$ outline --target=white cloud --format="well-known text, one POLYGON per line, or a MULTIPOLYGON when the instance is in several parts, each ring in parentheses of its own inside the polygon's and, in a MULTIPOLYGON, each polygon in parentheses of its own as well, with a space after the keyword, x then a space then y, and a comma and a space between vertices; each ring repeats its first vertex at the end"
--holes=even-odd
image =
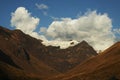
POLYGON ((48 6, 44 4, 37 4, 36 2, 35 6, 36 5, 38 9, 43 10, 48 9, 48 6))
MULTIPOLYGON (((42 27, 41 26, 40 33, 42 33, 42 35, 41 35, 37 32, 34 31, 39 23, 40 19, 36 17, 32 17, 30 12, 28 12, 28 10, 23 7, 18 7, 15 12, 12 13, 11 24, 13 26, 17 29, 19 29, 28 34, 38 39, 42 39, 43 40, 43 44, 49 46, 47 45, 60 46, 62 48, 66 48, 70 46, 73 46, 79 43, 80 41, 85 40, 97 50, 103 50, 113 44, 115 39, 114 33, 110 30, 112 30, 112 24, 111 20, 108 16, 107 14, 102 14, 98 13, 95 11, 90 11, 86 13, 78 18, 74 19, 68 18, 62 18, 58 19, 58 18, 49 25, 48 28, 42 27), (70 44, 73 43, 75 44, 70 44)), ((119 32, 119 30, 114 30, 117 32, 119 32)))
POLYGON ((75 40, 68 41, 56 40, 50 40, 52 41, 45 40, 47 41, 43 41, 42 43, 47 46, 51 45, 54 46, 60 47, 62 49, 68 48, 68 47, 77 45, 79 42, 75 40))
POLYGON ((43 39, 45 39, 44 36, 40 35, 36 32, 34 32, 34 31, 39 23, 40 19, 38 18, 33 17, 32 18, 31 13, 27 12, 29 11, 27 10, 23 7, 18 7, 15 12, 14 11, 11 15, 12 19, 11 17, 11 25, 15 27, 16 29, 20 29, 21 30, 25 33, 30 35, 36 38, 43 39))
POLYGON ((119 41, 120 41, 120 28, 115 28, 117 29, 113 29, 113 31, 116 36, 116 42, 119 41))
POLYGON ((23 7, 19 7, 19 9, 18 7, 14 13, 12 13, 11 24, 11 25, 17 27, 15 28, 20 29, 25 32, 27 32, 25 33, 31 32, 35 30, 37 25, 39 24, 39 18, 32 17, 31 15, 32 14, 27 11, 29 10, 27 10, 23 7))
POLYGON ((48 16, 48 14, 46 10, 49 8, 48 6, 44 4, 40 4, 36 3, 35 6, 39 9, 40 9, 43 14, 43 15, 48 16))
POLYGON ((45 33, 47 29, 46 27, 41 27, 40 30, 39 34, 40 33, 45 33))
POLYGON ((44 33, 46 37, 52 40, 57 40, 64 41, 75 40, 80 41, 85 40, 90 44, 97 50, 103 50, 108 47, 114 43, 115 37, 112 31, 111 32, 112 28, 112 24, 111 20, 108 16, 107 14, 102 14, 98 13, 95 11, 90 11, 88 12, 76 19, 66 18, 61 18, 61 20, 57 21, 53 21, 50 25, 45 31, 44 33))

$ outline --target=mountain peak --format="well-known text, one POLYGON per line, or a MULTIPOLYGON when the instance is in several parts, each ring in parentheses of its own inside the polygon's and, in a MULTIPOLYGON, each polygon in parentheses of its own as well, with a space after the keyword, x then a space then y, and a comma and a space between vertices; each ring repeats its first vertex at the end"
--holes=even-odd
POLYGON ((85 45, 90 45, 84 40, 79 43, 85 45))
MULTIPOLYGON (((80 43, 74 46, 75 42, 74 40, 70 41, 69 44, 74 45, 70 47, 65 49, 60 49, 59 47, 47 46, 43 45, 41 40, 36 39, 26 34, 19 30, 10 30, 3 27, 0 27, 0 58, 1 56, 0 62, 4 63, 11 66, 15 69, 17 68, 18 69, 21 71, 20 69, 26 72, 34 74, 41 75, 46 77, 48 74, 48 76, 56 74, 61 73, 61 74, 70 70, 80 64, 87 59, 97 55, 97 54, 93 48, 85 41, 83 41, 80 43), (21 68, 19 69, 13 65, 16 65, 21 68), (8 60, 6 62, 6 58, 10 60, 8 60)), ((7 71, 11 74, 12 74, 13 71, 7 71)), ((5 65, 0 64, 0 71, 1 69, 1 65, 3 66, 5 65)), ((17 75, 15 74, 14 74, 15 76, 17 75)), ((6 70, 5 68, 4 70, 6 70)))
MULTIPOLYGON (((0 48, 5 48, 1 50, 5 50, 10 52, 8 53, 12 56, 13 55, 17 56, 16 55, 21 59, 25 60, 25 62, 27 61, 28 63, 28 60, 25 59, 27 58, 31 59, 30 55, 34 55, 33 56, 42 61, 46 64, 47 64, 55 69, 60 72, 65 72, 71 69, 82 62, 83 61, 93 56, 97 55, 97 54, 94 49, 90 46, 89 45, 86 41, 82 41, 82 42, 74 46, 68 47, 70 48, 62 49, 57 48, 59 47, 48 46, 48 47, 44 45, 43 45, 41 41, 34 38, 30 36, 23 33, 22 31, 18 30, 9 30, 5 28, 1 27, 0 28, 0 36, 2 36, 4 37, 0 37, 0 45, 4 45, 4 47, 2 46, 0 46, 0 48), (6 41, 3 39, 7 37, 2 35, 4 34, 6 35, 10 35, 9 38, 8 36, 6 41), (24 48, 27 52, 27 54, 26 55, 24 50, 23 50, 24 48), (1 31, 3 31, 2 33, 1 35, 1 31), (25 56, 29 55, 28 57, 25 56), (6 45, 7 43, 7 47, 6 45)), ((74 43, 74 41, 71 41, 71 45, 75 44, 74 43)))
POLYGON ((78 48, 82 48, 81 47, 85 49, 89 48, 93 50, 94 50, 92 46, 88 44, 84 39, 83 41, 82 41, 76 45, 72 47, 78 48))

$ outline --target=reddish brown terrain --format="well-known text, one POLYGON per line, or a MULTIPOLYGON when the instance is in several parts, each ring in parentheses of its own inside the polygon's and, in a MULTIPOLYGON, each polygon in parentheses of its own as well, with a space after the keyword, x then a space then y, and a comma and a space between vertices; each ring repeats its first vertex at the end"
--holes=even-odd
POLYGON ((84 61, 88 59, 97 55, 96 51, 90 46, 87 42, 83 41, 77 45, 66 49, 60 49, 59 47, 45 46, 43 45, 41 40, 38 40, 30 36, 23 33, 22 31, 18 30, 11 30, 1 27, 0 28, 0 80, 41 80, 48 79, 55 76, 65 74, 63 73, 68 72, 73 69, 84 61))
POLYGON ((11 30, 1 27, 0 28, 0 80, 120 80, 120 42, 118 42, 113 45, 109 48, 102 52, 98 54, 96 52, 86 41, 83 41, 77 45, 70 47, 66 49, 60 49, 59 47, 45 46, 42 44, 42 40, 38 40, 30 36, 23 33, 22 31, 18 30, 11 30))
POLYGON ((76 67, 69 71, 65 74, 63 75, 59 75, 55 77, 50 79, 51 80, 120 80, 120 42, 118 42, 112 46, 100 54, 93 58, 91 58, 88 60, 87 60, 76 67))

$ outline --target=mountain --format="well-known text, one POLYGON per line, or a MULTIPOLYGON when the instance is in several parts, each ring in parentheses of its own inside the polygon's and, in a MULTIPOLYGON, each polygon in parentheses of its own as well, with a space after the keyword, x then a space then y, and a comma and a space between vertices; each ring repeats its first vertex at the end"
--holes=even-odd
POLYGON ((47 65, 48 64, 50 66, 51 66, 57 70, 57 71, 61 72, 65 72, 71 69, 82 62, 91 57, 93 57, 97 55, 96 51, 87 43, 87 42, 83 41, 77 45, 73 47, 70 47, 66 49, 62 49, 56 48, 50 47, 52 46, 46 47, 49 49, 48 52, 45 53, 45 55, 43 55, 43 59, 47 65))
POLYGON ((89 59, 82 63, 76 67, 67 72, 66 74, 57 76, 57 78, 54 77, 54 78, 50 80, 120 80, 120 42, 118 42, 116 43, 109 48, 104 51, 100 54, 95 57, 89 59))
POLYGON ((17 77, 17 72, 18 74, 18 78, 21 73, 28 74, 28 73, 34 75, 32 74, 40 76, 40 78, 41 78, 54 75, 57 74, 61 74, 53 68, 50 67, 42 61, 38 59, 34 56, 32 54, 24 45, 28 45, 24 43, 21 42, 26 40, 26 42, 28 41, 29 43, 29 38, 35 40, 37 40, 33 38, 27 35, 26 35, 19 30, 15 30, 13 31, 6 29, 2 27, 0 27, 0 64, 1 62, 0 67, 0 71, 4 72, 6 74, 3 76, 8 75, 6 76, 12 75, 13 77, 13 75, 17 77), (2 65, 3 64, 5 65, 2 65))
MULTIPOLYGON (((25 35, 24 33, 19 30, 9 31, 11 30, 3 30, 4 32, 3 31, 4 35, 6 32, 6 34, 7 35, 3 37, 6 39, 10 39, 11 41, 12 42, 6 44, 10 44, 11 50, 12 50, 14 46, 18 47, 18 52, 24 52, 23 56, 20 58, 22 59, 25 55, 26 56, 27 59, 29 59, 29 56, 27 57, 27 53, 29 53, 38 59, 41 60, 50 66, 54 68, 60 72, 64 72, 72 68, 81 62, 89 58, 89 57, 93 57, 93 56, 97 55, 95 50, 88 44, 84 41, 77 45, 73 47, 70 47, 66 49, 61 49, 58 47, 47 46, 47 47, 43 45, 41 40, 38 40, 29 36, 30 35, 25 35), (14 43, 13 47, 12 45, 11 47, 11 43, 14 43), (10 37, 5 37, 8 36, 10 37)), ((3 43, 7 43, 2 41, 1 41, 3 43)), ((15 55, 17 55, 16 53, 15 55)))
MULTIPOLYGON (((3 78, 10 80, 8 79, 14 80, 12 79, 19 80, 31 80, 36 78, 36 80, 38 80, 51 77, 59 74, 59 75, 72 69, 76 66, 80 64, 84 61, 88 59, 97 55, 96 51, 85 41, 83 41, 75 46, 70 47, 66 49, 60 49, 59 47, 47 46, 43 45, 41 40, 36 39, 26 34, 19 30, 10 30, 3 27, 0 27, 0 78, 5 79, 3 78), (19 78, 22 77, 24 78, 19 78)), ((71 44, 73 44, 72 42, 71 44)))
MULTIPOLYGON (((59 47, 47 46, 43 45, 41 40, 36 39, 26 34, 19 30, 10 30, 3 27, 0 27, 0 80, 120 80, 120 42, 118 42, 113 45, 104 51, 98 54, 96 52, 86 41, 83 41, 76 45, 65 49, 60 49, 59 47)), ((74 44, 73 42, 70 44, 74 44)))

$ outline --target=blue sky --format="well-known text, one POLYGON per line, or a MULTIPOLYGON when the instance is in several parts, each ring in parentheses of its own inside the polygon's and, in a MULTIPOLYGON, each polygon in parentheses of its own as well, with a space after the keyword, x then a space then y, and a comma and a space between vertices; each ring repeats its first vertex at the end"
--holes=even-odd
POLYGON ((56 46, 60 45, 65 46, 65 47, 70 45, 66 44, 66 41, 73 40, 79 41, 86 40, 90 44, 97 50, 103 50, 114 43, 115 42, 120 40, 120 22, 119 24, 120 18, 120 13, 119 6, 120 0, 93 0, 0 0, 0 12, 1 10, 0 17, 0 25, 7 28, 12 29, 20 29, 27 34, 28 34, 39 39, 41 39, 45 41, 45 45, 52 45, 56 46))
POLYGON ((36 3, 41 4, 46 4, 49 8, 50 9, 46 10, 47 12, 50 16, 59 17, 66 17, 77 18, 75 17, 79 14, 82 14, 86 12, 89 9, 93 10, 97 10, 99 12, 103 13, 107 13, 112 20, 114 28, 115 27, 119 27, 120 25, 119 20, 120 22, 120 8, 119 10, 120 4, 119 6, 120 1, 118 0, 90 0, 92 1, 88 0, 0 0, 0 12, 1 10, 0 17, 0 25, 11 28, 10 26, 11 12, 14 12, 17 8, 21 6, 26 8, 27 9, 31 12, 33 16, 36 16, 41 18, 41 21, 39 25, 42 26, 48 26, 52 21, 52 19, 50 17, 46 16, 44 16, 42 12, 35 6, 36 3))

